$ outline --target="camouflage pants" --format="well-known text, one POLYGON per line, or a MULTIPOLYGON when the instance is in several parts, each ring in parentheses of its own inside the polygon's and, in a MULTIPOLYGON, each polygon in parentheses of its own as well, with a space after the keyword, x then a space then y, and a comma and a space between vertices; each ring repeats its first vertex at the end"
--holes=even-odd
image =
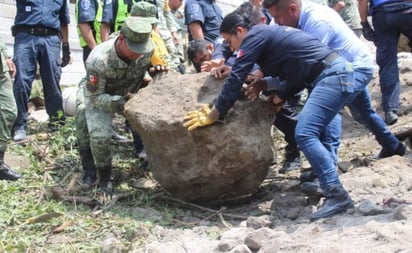
POLYGON ((105 111, 95 107, 89 108, 85 108, 85 99, 84 95, 85 83, 85 79, 83 79, 80 84, 76 100, 76 113, 75 117, 76 131, 79 148, 81 150, 85 150, 91 148, 96 167, 100 167, 111 166, 112 160, 112 150, 111 143, 112 125, 113 115, 105 111))
POLYGON ((12 82, 10 76, 8 72, 2 72, 0 75, 0 152, 6 152, 8 142, 10 137, 10 132, 16 118, 17 113, 16 104, 13 93, 12 88, 12 82))
POLYGON ((170 68, 175 69, 177 69, 177 67, 180 63, 179 54, 178 56, 178 51, 175 45, 172 37, 170 36, 171 37, 164 38, 162 37, 164 41, 170 57, 171 62, 169 64, 170 68))
POLYGON ((180 63, 184 63, 186 61, 185 54, 187 45, 186 44, 186 38, 184 33, 180 31, 177 32, 177 33, 180 43, 180 44, 176 46, 178 55, 180 62, 180 63))

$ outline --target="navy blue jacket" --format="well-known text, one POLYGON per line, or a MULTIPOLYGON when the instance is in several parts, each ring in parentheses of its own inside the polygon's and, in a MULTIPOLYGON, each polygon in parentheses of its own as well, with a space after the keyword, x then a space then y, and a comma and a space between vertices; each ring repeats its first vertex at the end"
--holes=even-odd
POLYGON ((241 94, 241 88, 245 79, 252 69, 255 63, 259 65, 265 76, 279 76, 280 79, 287 81, 287 85, 282 86, 281 90, 279 90, 278 95, 283 101, 293 97, 297 93, 305 88, 307 84, 313 81, 315 73, 319 72, 319 68, 321 61, 334 51, 319 41, 319 40, 304 32, 290 27, 274 25, 256 25, 249 30, 240 46, 238 55, 231 72, 227 78, 215 104, 217 110, 223 117, 234 104, 241 94))
POLYGON ((185 13, 185 23, 188 27, 189 37, 189 42, 193 39, 189 29, 189 25, 194 22, 200 22, 202 25, 203 34, 205 39, 213 43, 220 35, 220 25, 222 21, 222 14, 221 10, 214 0, 187 0, 184 7, 185 13))

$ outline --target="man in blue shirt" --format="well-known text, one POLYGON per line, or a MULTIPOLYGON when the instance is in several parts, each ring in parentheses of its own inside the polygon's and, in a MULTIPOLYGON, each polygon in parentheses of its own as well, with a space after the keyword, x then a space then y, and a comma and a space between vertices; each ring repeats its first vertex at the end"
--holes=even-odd
POLYGON ((376 48, 376 60, 379 67, 379 74, 382 97, 382 106, 385 113, 385 120, 388 125, 395 124, 398 118, 397 114, 399 108, 400 96, 400 85, 398 64, 397 57, 397 50, 400 33, 404 34, 409 39, 409 47, 412 48, 412 1, 408 0, 370 0, 370 5, 374 30, 370 26, 367 20, 368 12, 368 0, 359 0, 359 9, 363 33, 364 37, 370 41, 374 41, 376 48))
MULTIPOLYGON (((364 44, 343 21, 337 13, 328 7, 307 1, 295 0, 264 0, 264 6, 270 11, 272 16, 274 16, 277 23, 282 25, 286 25, 297 28, 309 33, 320 40, 331 48, 336 50, 351 62, 353 63, 353 71, 356 76, 355 82, 362 82, 365 88, 348 106, 351 111, 353 118, 361 123, 366 127, 374 134, 377 141, 382 146, 382 150, 378 156, 382 158, 397 154, 402 156, 405 152, 406 148, 389 130, 384 122, 371 106, 370 96, 367 87, 366 87, 373 75, 373 59, 367 48, 364 44)), ((334 129, 335 142, 332 148, 335 161, 337 164, 337 151, 339 144, 339 137, 341 133, 340 115, 334 129)), ((293 121, 298 119, 291 119, 290 126, 294 125, 293 121)))
POLYGON ((194 39, 205 39, 211 42, 213 42, 220 36, 219 32, 219 28, 222 21, 222 13, 220 9, 214 0, 187 0, 185 3, 185 24, 188 26, 189 40, 190 41, 194 39))
MULTIPOLYGON (((102 20, 103 12, 103 0, 77 0, 75 4, 75 14, 77 23, 79 38, 80 45, 83 49, 83 62, 85 62, 92 49, 102 42, 100 29, 102 20)), ((104 22, 108 23, 111 21, 107 20, 104 22)))
POLYGON ((56 130, 60 125, 64 124, 65 118, 63 110, 63 106, 61 90, 59 84, 61 76, 61 67, 68 65, 70 58, 70 52, 68 40, 68 25, 70 22, 69 11, 66 0, 42 1, 44 0, 34 0, 30 1, 16 1, 17 12, 12 30, 15 37, 14 52, 16 52, 13 60, 18 70, 15 77, 13 90, 17 105, 18 115, 13 127, 14 135, 14 141, 21 141, 26 139, 26 135, 28 111, 28 103, 31 91, 32 83, 35 77, 38 63, 40 68, 40 75, 42 79, 46 110, 49 116, 49 126, 52 130, 56 130), (63 57, 61 61, 59 60, 61 48, 63 51, 63 57))

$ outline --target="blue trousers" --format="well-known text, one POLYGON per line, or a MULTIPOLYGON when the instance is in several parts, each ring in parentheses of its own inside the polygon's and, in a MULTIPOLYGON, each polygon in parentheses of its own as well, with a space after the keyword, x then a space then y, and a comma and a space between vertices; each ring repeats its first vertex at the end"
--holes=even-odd
POLYGON ((376 60, 379 67, 379 73, 382 97, 382 103, 383 111, 397 111, 399 107, 400 91, 400 87, 399 72, 397 60, 397 52, 399 37, 402 32, 409 40, 409 45, 412 49, 412 2, 405 2, 400 3, 390 3, 374 8, 373 20, 373 26, 375 30, 376 60))
MULTIPOLYGON (((341 185, 336 169, 337 153, 341 130, 341 118, 338 112, 346 105, 352 105, 352 107, 356 107, 359 114, 366 118, 364 122, 369 123, 371 128, 376 129, 380 129, 386 127, 381 118, 377 119, 377 115, 370 106, 370 99, 366 87, 372 77, 373 73, 373 69, 355 69, 351 79, 345 69, 345 59, 342 56, 333 62, 330 67, 324 70, 316 80, 301 113, 296 127, 295 138, 300 148, 318 176, 321 188, 324 189, 332 185, 341 185)), ((382 142, 389 143, 394 146, 400 143, 387 129, 380 134, 388 139, 382 138, 382 142)))
POLYGON ((31 92, 32 84, 35 78, 38 64, 40 68, 40 74, 43 86, 44 97, 46 110, 51 120, 56 119, 64 119, 62 96, 59 84, 61 76, 61 65, 60 54, 61 48, 60 46, 61 42, 59 36, 55 35, 51 36, 38 36, 25 33, 17 33, 15 38, 14 51, 15 52, 13 60, 17 69, 13 87, 13 91, 17 106, 18 114, 13 129, 15 131, 27 128, 28 104, 31 92))
MULTIPOLYGON (((384 150, 396 150, 399 144, 399 141, 393 134, 389 129, 386 124, 383 120, 376 112, 372 107, 370 95, 367 87, 361 91, 351 103, 347 105, 351 112, 353 119, 360 123, 373 133, 377 142, 381 145, 384 150)), ((372 74, 373 70, 370 70, 372 74)))

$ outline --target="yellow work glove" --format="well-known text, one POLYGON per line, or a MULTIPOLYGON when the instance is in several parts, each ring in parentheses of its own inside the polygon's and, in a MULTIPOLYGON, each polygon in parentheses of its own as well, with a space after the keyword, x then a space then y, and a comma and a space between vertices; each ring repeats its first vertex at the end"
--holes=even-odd
POLYGON ((200 110, 192 111, 188 112, 184 118, 184 120, 188 120, 182 125, 190 131, 194 130, 198 127, 210 125, 214 123, 217 119, 211 118, 209 114, 210 114, 211 110, 209 106, 205 103, 200 110))

